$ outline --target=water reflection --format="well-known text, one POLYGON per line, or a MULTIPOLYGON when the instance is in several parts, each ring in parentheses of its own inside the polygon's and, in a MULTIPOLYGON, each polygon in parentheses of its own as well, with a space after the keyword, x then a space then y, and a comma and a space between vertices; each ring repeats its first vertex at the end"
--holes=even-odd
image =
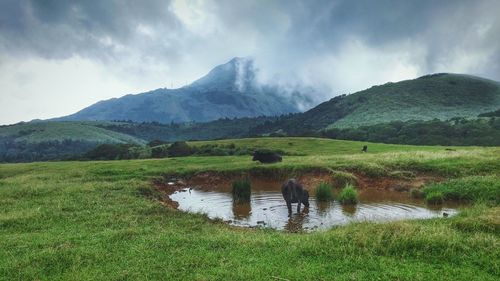
POLYGON ((303 208, 302 212, 294 214, 293 213, 291 217, 289 217, 288 221, 284 227, 285 230, 289 232, 300 232, 304 230, 304 222, 307 217, 308 217, 309 213, 309 208, 303 208))
POLYGON ((333 202, 327 201, 318 201, 317 203, 316 201, 318 215, 323 216, 324 216, 328 213, 330 209, 333 205, 333 202))
POLYGON ((233 200, 233 204, 232 208, 233 214, 236 219, 248 219, 250 216, 252 208, 251 209, 251 204, 250 202, 246 202, 240 203, 236 202, 236 200, 233 200))
POLYGON ((342 211, 343 214, 349 217, 354 217, 357 209, 356 204, 348 204, 344 205, 341 205, 342 211))
POLYGON ((170 196, 172 200, 178 202, 180 210, 198 213, 205 213, 211 218, 220 218, 239 226, 263 226, 292 231, 299 231, 320 228, 328 228, 333 226, 346 224, 355 221, 384 221, 408 219, 418 219, 438 217, 442 217, 444 211, 450 215, 456 214, 458 205, 427 205, 421 200, 410 199, 407 192, 401 192, 382 190, 359 190, 359 203, 355 205, 341 205, 338 201, 328 202, 318 202, 311 196, 309 209, 303 208, 301 213, 297 214, 296 209, 296 204, 293 204, 293 214, 289 219, 286 204, 281 195, 279 184, 273 185, 268 183, 267 185, 252 185, 251 202, 236 204, 231 195, 230 189, 222 189, 214 191, 203 191, 195 188, 189 192, 176 192, 170 196))

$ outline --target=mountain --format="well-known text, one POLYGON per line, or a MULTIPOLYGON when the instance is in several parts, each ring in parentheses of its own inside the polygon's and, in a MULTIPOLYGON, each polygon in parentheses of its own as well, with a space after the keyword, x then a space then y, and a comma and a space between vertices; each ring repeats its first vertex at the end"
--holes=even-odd
MULTIPOLYGON (((101 143, 132 143, 140 145, 155 139, 166 141, 218 139, 268 135, 319 136, 342 139, 392 143, 443 145, 499 145, 500 121, 497 117, 500 109, 500 83, 494 81, 468 75, 450 74, 433 74, 410 80, 376 86, 350 95, 338 96, 303 113, 286 114, 278 117, 250 117, 234 119, 224 118, 208 122, 195 122, 162 124, 157 122, 138 123, 133 122, 85 121, 40 121, 4 126, 0 126, 0 162, 33 161, 63 159, 86 152, 101 143)), ((243 75, 244 79, 229 75, 236 64, 217 67, 206 76, 190 85, 189 89, 202 89, 204 94, 227 87, 240 97, 247 95, 249 89, 255 88, 251 74, 243 75)), ((132 119, 126 114, 122 119, 132 119)))
POLYGON ((101 101, 69 116, 53 119, 52 121, 119 120, 130 120, 136 122, 149 122, 154 121, 164 123, 176 122, 175 123, 196 121, 205 122, 222 118, 232 118, 281 115, 285 113, 298 112, 303 104, 310 105, 313 101, 305 95, 297 92, 291 93, 284 93, 277 87, 258 84, 256 77, 257 71, 251 58, 234 58, 227 63, 216 67, 205 76, 189 85, 178 89, 157 89, 149 92, 101 101))
POLYGON ((264 124, 256 128, 254 132, 261 134, 278 131, 290 134, 302 134, 306 132, 312 132, 328 128, 348 128, 372 125, 394 121, 425 120, 439 119, 444 120, 457 117, 476 117, 480 114, 500 109, 500 83, 495 81, 468 75, 441 73, 424 76, 416 79, 374 86, 368 89, 348 95, 338 96, 311 109, 306 112, 280 118, 271 124, 264 124))
POLYGON ((102 123, 98 122, 50 122, 44 121, 38 122, 20 123, 13 125, 0 126, 0 162, 20 162, 43 161, 59 159, 65 159, 79 155, 101 144, 107 143, 124 144, 134 143, 135 144, 144 144, 147 142, 137 137, 99 127, 102 123))
POLYGON ((0 140, 8 139, 13 142, 38 143, 43 142, 60 141, 65 140, 84 141, 98 143, 132 143, 143 144, 145 141, 136 137, 108 130, 100 127, 106 122, 51 122, 43 121, 41 122, 36 122, 20 123, 13 125, 0 126, 0 140))

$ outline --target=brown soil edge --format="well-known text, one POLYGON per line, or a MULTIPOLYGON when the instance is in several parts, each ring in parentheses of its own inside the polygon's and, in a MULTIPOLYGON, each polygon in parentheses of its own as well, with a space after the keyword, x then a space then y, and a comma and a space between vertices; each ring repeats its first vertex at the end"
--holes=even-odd
POLYGON ((176 177, 172 175, 166 175, 162 178, 153 181, 153 187, 165 195, 161 203, 175 209, 178 209, 178 203, 170 199, 170 195, 177 191, 183 190, 188 187, 194 187, 201 190, 211 191, 220 186, 230 186, 234 180, 245 178, 252 180, 281 180, 283 182, 289 178, 295 178, 307 188, 310 192, 321 182, 332 184, 334 187, 341 188, 335 179, 334 174, 339 172, 344 173, 349 173, 355 177, 354 185, 360 189, 379 189, 392 190, 401 192, 410 191, 413 187, 418 189, 428 184, 443 181, 445 177, 429 174, 417 174, 410 172, 402 172, 411 175, 407 177, 395 176, 385 176, 371 177, 363 174, 344 171, 335 171, 328 169, 314 169, 316 170, 296 171, 288 173, 284 172, 263 174, 250 171, 241 171, 235 172, 203 171, 187 177, 176 177))

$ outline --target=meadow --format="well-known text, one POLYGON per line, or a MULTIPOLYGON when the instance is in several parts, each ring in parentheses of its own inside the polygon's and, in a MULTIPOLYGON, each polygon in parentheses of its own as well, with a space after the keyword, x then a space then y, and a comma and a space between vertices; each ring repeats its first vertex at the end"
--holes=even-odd
POLYGON ((250 156, 214 156, 112 161, 49 162, 0 165, 0 280, 498 280, 500 276, 500 210, 498 199, 500 195, 500 147, 455 147, 390 145, 308 138, 263 138, 189 143, 195 145, 213 143, 281 149, 293 156, 285 156, 283 162, 267 165, 252 162, 250 156), (431 190, 469 201, 472 205, 453 217, 383 223, 359 223, 311 233, 289 233, 268 229, 249 229, 232 227, 222 222, 209 220, 202 214, 188 214, 173 209, 162 203, 163 194, 155 189, 152 182, 171 175, 184 177, 206 171, 225 173, 278 173, 292 175, 316 169, 351 172, 372 177, 388 177, 405 172, 436 175, 447 180, 427 187, 431 190), (361 153, 362 144, 368 144, 368 153, 361 153))

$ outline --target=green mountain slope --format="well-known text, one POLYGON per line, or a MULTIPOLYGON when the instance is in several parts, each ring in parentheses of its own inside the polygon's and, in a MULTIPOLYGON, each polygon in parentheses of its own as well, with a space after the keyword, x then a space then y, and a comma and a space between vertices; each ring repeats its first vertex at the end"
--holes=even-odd
POLYGON ((420 120, 428 120, 436 118, 443 120, 455 117, 475 117, 479 114, 500 108, 500 84, 497 82, 472 76, 455 74, 436 74, 426 76, 416 79, 376 86, 349 96, 348 100, 358 104, 352 112, 339 120, 333 122, 332 127, 355 127, 393 121, 420 120))
POLYGON ((70 158, 88 151, 98 145, 104 143, 126 143, 145 144, 144 140, 133 136, 113 131, 98 127, 102 123, 96 122, 31 122, 5 126, 0 126, 0 162, 22 162, 41 161, 70 158))
POLYGON ((256 118, 222 119, 206 123, 161 124, 156 122, 147 123, 93 121, 62 121, 19 123, 14 125, 0 126, 0 162, 19 162, 40 161, 71 158, 82 154, 103 143, 112 144, 124 144, 143 145, 152 140, 174 141, 181 140, 203 140, 229 138, 246 137, 250 127, 267 122, 275 121, 276 117, 256 117, 256 118))
POLYGON ((476 117, 482 113, 494 111, 500 108, 500 83, 498 82, 473 76, 456 74, 434 74, 421 77, 417 79, 385 84, 377 86, 349 95, 338 96, 313 108, 306 112, 283 117, 272 124, 268 124, 255 128, 254 133, 260 134, 281 131, 290 134, 300 134, 307 132, 316 131, 327 128, 338 128, 357 127, 397 121, 438 119, 445 120, 456 117, 476 117))
POLYGON ((74 140, 99 143, 132 143, 143 144, 145 141, 130 135, 125 134, 108 130, 99 127, 97 126, 105 123, 93 122, 31 122, 29 123, 22 123, 14 125, 0 127, 0 139, 17 142, 36 143, 53 141, 74 140))

